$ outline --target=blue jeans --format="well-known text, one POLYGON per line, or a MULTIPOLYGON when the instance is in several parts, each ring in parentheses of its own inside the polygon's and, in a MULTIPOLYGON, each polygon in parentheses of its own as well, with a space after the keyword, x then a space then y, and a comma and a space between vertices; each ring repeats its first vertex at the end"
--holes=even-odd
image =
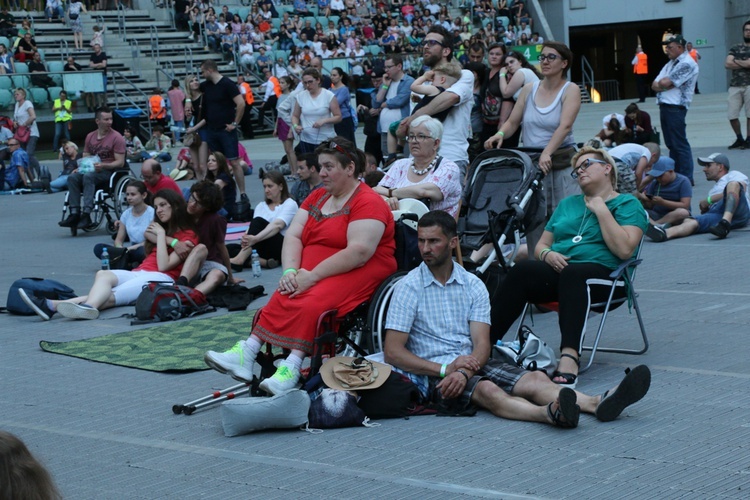
MULTIPOLYGON (((709 232, 710 227, 717 225, 723 218, 723 214, 725 210, 725 202, 727 195, 727 189, 725 188, 723 193, 723 197, 720 201, 713 203, 705 214, 695 216, 694 219, 699 223, 699 227, 696 231, 697 234, 705 233, 709 232)), ((741 228, 746 226, 750 220, 750 207, 748 207, 747 199, 745 195, 745 190, 740 184, 740 189, 737 206, 733 214, 731 225, 731 229, 741 228)))
POLYGON ((68 175, 60 175, 58 178, 50 182, 50 187, 53 192, 58 192, 63 191, 68 189, 67 184, 68 175))
POLYGON ((664 137, 665 143, 670 152, 670 156, 675 162, 675 170, 679 173, 685 175, 693 184, 693 174, 694 166, 691 148, 686 135, 686 116, 687 110, 685 107, 679 106, 660 104, 660 120, 664 137))
POLYGON ((53 151, 57 151, 59 143, 60 138, 64 136, 66 139, 70 140, 70 136, 68 126, 69 122, 55 122, 55 131, 53 141, 53 151))
POLYGON ((63 18, 64 16, 64 12, 62 7, 50 8, 52 7, 46 7, 45 9, 45 13, 48 19, 55 18, 63 18))

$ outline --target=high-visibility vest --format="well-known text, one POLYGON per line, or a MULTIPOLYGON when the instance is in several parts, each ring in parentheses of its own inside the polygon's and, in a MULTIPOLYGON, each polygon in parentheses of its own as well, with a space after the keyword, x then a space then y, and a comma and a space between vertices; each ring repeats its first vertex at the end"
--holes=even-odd
POLYGON ((274 76, 271 76, 269 80, 270 81, 272 82, 273 86, 274 94, 275 94, 277 98, 281 96, 282 93, 279 80, 274 76))
POLYGON ((150 112, 150 119, 157 120, 166 118, 166 109, 163 104, 163 98, 159 95, 154 95, 149 98, 150 112))
POLYGON ((242 87, 245 91, 244 95, 245 97, 246 105, 251 106, 254 102, 254 96, 252 90, 250 86, 247 82, 243 82, 241 85, 242 87))
POLYGON ((698 62, 698 53, 697 49, 693 48, 693 49, 689 51, 689 54, 697 64, 698 62))
POLYGON ((55 112, 55 122, 66 122, 72 120, 72 115, 71 110, 72 102, 66 99, 63 103, 58 97, 53 104, 53 109, 58 107, 62 108, 55 112))
POLYGON ((647 55, 643 52, 637 54, 637 62, 634 66, 634 74, 648 74, 647 55))

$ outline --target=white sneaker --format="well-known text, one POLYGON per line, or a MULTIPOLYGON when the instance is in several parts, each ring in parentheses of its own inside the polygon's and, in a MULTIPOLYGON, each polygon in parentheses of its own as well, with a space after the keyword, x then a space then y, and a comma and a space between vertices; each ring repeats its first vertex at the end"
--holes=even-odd
POLYGON ((235 64, 233 60, 230 60, 229 62, 229 66, 234 66, 235 64))
POLYGON ((282 361, 276 372, 272 377, 264 379, 259 385, 260 389, 273 395, 278 395, 290 391, 299 387, 300 371, 291 364, 284 361, 282 361))
POLYGON ((57 311, 61 316, 72 319, 84 319, 91 320, 99 318, 99 310, 91 306, 84 304, 78 304, 67 302, 60 302, 57 307, 57 311))
POLYGON ((221 373, 226 373, 240 381, 250 382, 253 378, 253 368, 256 357, 246 345, 245 341, 241 340, 234 345, 231 349, 223 353, 219 353, 214 351, 208 351, 204 356, 204 360, 206 364, 215 370, 221 373))
POLYGON ((192 32, 187 38, 190 40, 194 40, 194 35, 192 32))

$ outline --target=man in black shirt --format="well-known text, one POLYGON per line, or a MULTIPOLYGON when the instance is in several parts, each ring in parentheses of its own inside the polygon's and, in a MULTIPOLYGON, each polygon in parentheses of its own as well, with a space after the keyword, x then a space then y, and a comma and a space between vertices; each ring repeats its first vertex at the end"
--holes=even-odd
POLYGON ((86 93, 86 101, 89 108, 89 112, 93 111, 97 108, 106 105, 106 96, 107 74, 106 70, 107 66, 107 56, 99 44, 94 44, 94 52, 90 57, 89 68, 102 71, 104 92, 86 93))
POLYGON ((18 35, 18 31, 16 27, 16 21, 13 15, 8 12, 7 6, 3 5, 2 9, 0 11, 0 36, 4 36, 9 38, 14 37, 18 35))
POLYGON ((49 75, 45 66, 41 59, 41 56, 39 52, 35 52, 32 60, 28 65, 29 73, 30 71, 31 82, 33 86, 44 88, 47 92, 49 100, 53 101, 48 89, 56 85, 53 79, 49 75))
POLYGON ((211 150, 222 152, 232 167, 242 201, 248 201, 245 189, 244 173, 239 160, 238 139, 237 128, 244 114, 245 102, 235 82, 219 73, 216 62, 212 60, 206 60, 201 65, 201 71, 205 81, 201 83, 200 89, 203 94, 203 106, 206 123, 206 141, 211 150))

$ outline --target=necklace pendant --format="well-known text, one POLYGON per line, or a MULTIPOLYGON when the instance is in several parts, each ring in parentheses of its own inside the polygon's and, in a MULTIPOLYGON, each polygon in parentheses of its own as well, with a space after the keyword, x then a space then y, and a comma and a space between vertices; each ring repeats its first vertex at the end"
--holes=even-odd
POLYGON ((572 240, 573 243, 576 244, 582 241, 582 239, 583 239, 581 235, 577 235, 573 237, 572 240))

